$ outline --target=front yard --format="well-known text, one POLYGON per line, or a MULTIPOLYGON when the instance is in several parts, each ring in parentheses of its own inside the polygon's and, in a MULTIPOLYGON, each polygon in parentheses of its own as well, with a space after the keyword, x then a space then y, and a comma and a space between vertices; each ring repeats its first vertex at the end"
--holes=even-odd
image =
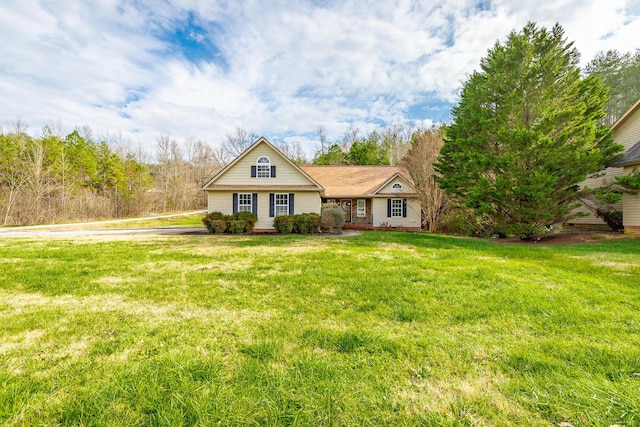
POLYGON ((569 423, 574 426, 639 425, 640 413, 640 240, 607 241, 585 245, 511 245, 461 238, 390 232, 367 232, 355 237, 287 236, 143 236, 60 239, 0 239, 0 424, 9 425, 452 425, 536 426, 569 423))

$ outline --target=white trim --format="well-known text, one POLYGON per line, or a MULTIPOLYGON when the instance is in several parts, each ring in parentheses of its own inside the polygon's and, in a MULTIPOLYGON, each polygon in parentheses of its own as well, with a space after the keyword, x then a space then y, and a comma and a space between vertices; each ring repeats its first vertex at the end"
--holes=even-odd
POLYGON ((640 107, 640 98, 626 111, 611 125, 610 130, 613 131, 625 121, 636 109, 636 108, 640 107))
POLYGON ((260 156, 256 162, 256 178, 271 178, 271 162, 268 156, 260 156))
POLYGON ((274 193, 274 216, 289 215, 289 206, 290 200, 289 193, 274 193), (278 202, 280 198, 280 203, 278 202))
POLYGON ((404 185, 405 185, 415 193, 417 193, 416 187, 410 182, 404 176, 398 172, 391 177, 387 180, 371 193, 371 196, 374 196, 381 192, 381 190, 387 186, 392 181, 397 178, 404 185))
POLYGON ((391 217, 394 218, 398 218, 403 217, 403 199, 401 198, 392 198, 391 201, 391 217))
POLYGON ((360 218, 365 217, 366 217, 366 199, 357 199, 357 211, 356 216, 360 218))
POLYGON ((253 208, 252 203, 253 196, 252 193, 238 193, 238 202, 237 211, 240 212, 253 212, 253 208), (247 199, 248 197, 248 202, 247 204, 245 199, 244 201, 246 203, 241 203, 243 202, 242 198, 247 199))

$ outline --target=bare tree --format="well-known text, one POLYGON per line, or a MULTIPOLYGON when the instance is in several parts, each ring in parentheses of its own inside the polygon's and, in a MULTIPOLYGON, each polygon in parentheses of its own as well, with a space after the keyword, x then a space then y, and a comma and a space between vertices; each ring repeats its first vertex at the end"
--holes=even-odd
POLYGON ((297 164, 306 164, 309 162, 302 148, 301 144, 297 141, 293 141, 288 143, 280 140, 273 141, 273 143, 284 155, 292 161, 297 164))
POLYGON ((319 141, 321 146, 320 154, 322 155, 325 154, 325 147, 327 143, 326 139, 326 135, 324 126, 320 125, 317 129, 319 141))
POLYGON ((360 129, 351 127, 344 133, 340 147, 342 151, 346 153, 350 150, 353 143, 358 141, 359 137, 360 129))
POLYGON ((389 163, 392 165, 396 165, 400 164, 407 153, 410 146, 411 138, 414 132, 414 127, 413 122, 408 122, 403 124, 398 124, 390 127, 386 127, 381 130, 380 133, 383 145, 386 147, 389 159, 389 163))
POLYGON ((258 138, 257 135, 237 126, 233 133, 227 133, 222 143, 222 154, 226 164, 235 158, 244 151, 258 138))
POLYGON ((402 162, 412 178, 418 190, 422 208, 423 221, 430 232, 436 232, 440 224, 443 215, 447 210, 449 202, 444 192, 439 186, 435 180, 437 174, 433 166, 444 143, 441 129, 435 126, 429 129, 415 132, 409 149, 402 162))
POLYGON ((7 134, 12 135, 10 134, 17 135, 27 135, 28 128, 28 124, 21 116, 17 116, 13 121, 8 122, 6 126, 7 130, 7 134))
POLYGON ((25 154, 25 159, 24 163, 26 188, 28 192, 28 198, 31 202, 30 207, 35 222, 39 222, 47 216, 42 212, 43 208, 42 203, 45 197, 52 190, 52 165, 48 163, 48 147, 43 138, 34 138, 29 140, 25 154))

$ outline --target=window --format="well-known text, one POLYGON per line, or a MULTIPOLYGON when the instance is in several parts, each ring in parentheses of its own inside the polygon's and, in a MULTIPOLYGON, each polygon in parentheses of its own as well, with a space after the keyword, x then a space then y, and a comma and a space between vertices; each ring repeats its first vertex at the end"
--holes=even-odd
POLYGON ((289 194, 283 193, 284 194, 276 193, 275 196, 275 216, 285 215, 289 215, 289 194))
POLYGON ((270 160, 267 156, 262 156, 258 158, 257 163, 257 178, 270 178, 271 176, 271 169, 270 160))
POLYGON ((391 199, 391 217, 403 217, 403 199, 391 199))
POLYGON ((394 183, 392 186, 393 189, 403 189, 402 184, 398 183, 394 183))
POLYGON ((365 217, 366 215, 366 200, 364 199, 358 199, 357 202, 357 217, 365 217))
POLYGON ((252 194, 250 193, 239 193, 238 196, 238 212, 252 212, 252 194))

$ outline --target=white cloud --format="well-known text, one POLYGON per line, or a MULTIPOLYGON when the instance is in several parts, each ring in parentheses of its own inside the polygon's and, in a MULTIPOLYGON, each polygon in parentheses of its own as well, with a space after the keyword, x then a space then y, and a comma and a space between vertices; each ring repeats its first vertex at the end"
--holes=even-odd
MULTIPOLYGON (((121 130, 124 136, 152 147, 161 133, 178 138, 193 136, 214 143, 238 126, 272 138, 306 141, 322 124, 331 140, 339 138, 349 127, 372 130, 381 122, 392 124, 405 121, 413 105, 448 105, 455 102, 459 86, 497 40, 504 41, 510 30, 519 30, 530 20, 548 27, 559 21, 583 55, 584 64, 598 51, 608 49, 631 50, 638 47, 637 36, 640 32, 640 13, 622 0, 556 0, 492 1, 489 10, 478 10, 476 0, 414 2, 409 0, 324 2, 323 8, 308 2, 280 5, 268 2, 208 2, 192 0, 165 2, 133 2, 117 0, 87 3, 82 2, 9 0, 0 4, 0 97, 0 120, 7 121, 19 115, 32 125, 32 131, 57 119, 70 126, 89 124, 96 134, 121 130), (192 63, 174 51, 178 45, 169 36, 181 27, 191 43, 211 41, 225 60, 192 63), (190 12, 203 31, 182 28, 190 12)), ((427 119, 440 120, 444 112, 424 110, 427 119)))

